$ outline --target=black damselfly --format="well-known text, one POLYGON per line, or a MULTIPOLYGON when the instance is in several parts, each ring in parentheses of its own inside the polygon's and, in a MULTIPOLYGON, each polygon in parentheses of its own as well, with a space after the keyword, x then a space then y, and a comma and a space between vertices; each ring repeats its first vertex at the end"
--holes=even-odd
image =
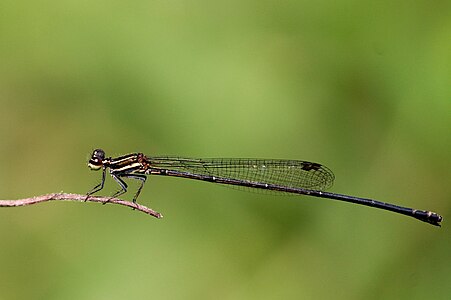
POLYGON ((332 171, 320 164, 306 161, 290 160, 227 158, 202 159, 174 157, 148 157, 141 153, 133 153, 115 158, 105 157, 105 152, 101 149, 95 149, 88 163, 90 170, 103 170, 101 182, 88 193, 88 197, 93 194, 103 189, 107 170, 121 188, 111 197, 117 197, 127 191, 127 185, 123 179, 130 178, 142 181, 132 200, 135 204, 148 175, 162 175, 187 178, 227 185, 284 193, 298 194, 331 199, 359 204, 386 210, 409 216, 434 225, 439 226, 442 218, 439 214, 429 211, 413 209, 369 199, 327 192, 323 191, 332 186, 334 179, 332 171))

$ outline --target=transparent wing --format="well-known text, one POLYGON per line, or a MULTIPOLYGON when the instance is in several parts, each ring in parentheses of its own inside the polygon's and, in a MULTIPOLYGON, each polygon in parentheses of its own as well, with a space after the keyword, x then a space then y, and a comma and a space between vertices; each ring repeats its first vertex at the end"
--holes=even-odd
POLYGON ((185 158, 175 157, 148 157, 151 168, 158 169, 165 169, 190 173, 204 175, 235 179, 250 182, 255 182, 271 184, 289 187, 316 190, 324 190, 331 187, 334 180, 334 176, 331 170, 321 164, 304 161, 292 160, 256 159, 245 159, 241 158, 237 159, 224 158, 204 159, 185 158))

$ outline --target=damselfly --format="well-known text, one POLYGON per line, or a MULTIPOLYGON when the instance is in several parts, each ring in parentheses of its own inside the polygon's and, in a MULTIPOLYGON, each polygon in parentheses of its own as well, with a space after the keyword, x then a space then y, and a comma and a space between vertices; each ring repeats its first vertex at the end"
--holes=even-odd
POLYGON ((127 192, 127 185, 123 178, 132 178, 140 181, 140 185, 132 200, 135 204, 148 175, 161 175, 188 178, 221 184, 270 191, 278 193, 286 193, 306 195, 343 201, 382 209, 409 216, 434 225, 439 226, 442 218, 439 214, 429 211, 414 209, 369 199, 327 192, 323 191, 332 186, 334 179, 332 171, 320 164, 306 161, 290 160, 227 158, 202 159, 174 157, 149 157, 141 153, 134 153, 114 158, 105 156, 105 152, 101 149, 95 149, 88 163, 90 170, 103 170, 101 182, 86 195, 91 195, 103 189, 108 168, 111 176, 119 185, 121 189, 111 197, 117 197, 127 192))

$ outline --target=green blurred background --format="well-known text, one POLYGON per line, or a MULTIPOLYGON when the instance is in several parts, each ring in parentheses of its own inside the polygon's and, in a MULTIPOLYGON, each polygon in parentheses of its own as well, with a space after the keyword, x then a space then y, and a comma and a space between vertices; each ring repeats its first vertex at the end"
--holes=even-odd
MULTIPOLYGON (((245 1, 1 1, 0 8, 0 199, 15 199, 59 191, 84 194, 98 182, 101 173, 89 171, 85 164, 93 148, 102 147, 111 157, 139 150, 150 155, 176 155, 192 157, 246 157, 303 159, 322 163, 333 169, 337 180, 331 191, 377 199, 411 207, 435 211, 445 216, 442 228, 380 210, 304 196, 277 196, 242 192, 205 183, 157 176, 150 178, 141 195, 140 202, 161 212, 166 218, 158 220, 120 206, 70 202, 55 202, 20 208, 0 208, 0 299, 429 299, 449 299, 451 294, 451 238, 449 226, 451 185, 451 5, 449 1, 245 1)), ((103 196, 111 194, 117 187, 109 177, 103 196)))

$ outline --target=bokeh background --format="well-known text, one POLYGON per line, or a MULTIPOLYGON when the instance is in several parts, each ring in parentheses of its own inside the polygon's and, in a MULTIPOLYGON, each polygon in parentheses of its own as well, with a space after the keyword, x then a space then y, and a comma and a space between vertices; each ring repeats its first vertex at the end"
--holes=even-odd
MULTIPOLYGON (((161 221, 120 206, 70 202, 53 202, 28 207, 0 209, 0 299, 449 299, 451 295, 451 240, 449 220, 451 208, 451 3, 447 1, 236 1, 0 1, 0 199, 17 199, 54 192, 86 193, 98 182, 101 173, 89 171, 85 164, 92 150, 101 146, 111 157, 139 150, 150 155, 176 155, 192 157, 247 157, 303 159, 322 163, 333 169, 337 179, 331 191, 382 200, 410 207, 435 211, 445 216, 442 228, 376 209, 302 196, 280 196, 242 192, 201 182, 154 176, 147 182, 139 201, 164 214, 161 221)), ((102 194, 112 194, 117 187, 110 177, 102 194)))

